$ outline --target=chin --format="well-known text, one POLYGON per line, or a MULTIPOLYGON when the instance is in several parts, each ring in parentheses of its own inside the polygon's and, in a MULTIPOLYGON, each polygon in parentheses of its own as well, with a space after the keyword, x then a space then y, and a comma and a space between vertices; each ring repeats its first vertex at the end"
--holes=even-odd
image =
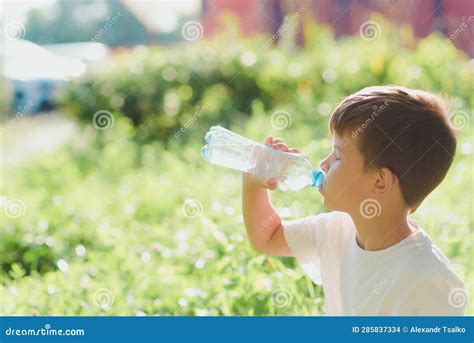
POLYGON ((326 210, 335 211, 342 211, 341 206, 337 206, 339 205, 333 201, 331 201, 331 198, 326 196, 323 196, 323 206, 326 210))
POLYGON ((333 210, 332 207, 333 206, 329 206, 330 202, 331 201, 328 201, 327 197, 323 197, 323 207, 328 210, 333 210))

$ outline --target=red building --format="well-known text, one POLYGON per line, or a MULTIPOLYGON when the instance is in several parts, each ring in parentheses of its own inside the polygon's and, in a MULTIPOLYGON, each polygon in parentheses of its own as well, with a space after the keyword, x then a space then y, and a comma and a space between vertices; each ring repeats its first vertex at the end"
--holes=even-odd
POLYGON ((443 32, 458 47, 474 57, 474 0, 327 0, 302 0, 298 1, 284 0, 203 0, 203 19, 204 31, 208 36, 220 30, 219 16, 224 13, 232 13, 239 21, 243 34, 248 35, 258 32, 275 33, 281 25, 285 14, 298 13, 310 13, 318 22, 329 24, 334 30, 337 37, 345 34, 357 34, 362 23, 369 20, 371 13, 378 12, 396 23, 405 23, 411 26, 416 36, 424 37, 435 30, 443 32))

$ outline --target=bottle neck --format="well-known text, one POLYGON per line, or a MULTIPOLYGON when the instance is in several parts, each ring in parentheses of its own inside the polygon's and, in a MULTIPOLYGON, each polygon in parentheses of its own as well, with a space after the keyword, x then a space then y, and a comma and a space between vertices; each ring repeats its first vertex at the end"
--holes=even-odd
POLYGON ((323 171, 319 170, 315 170, 312 172, 311 181, 311 186, 316 188, 320 189, 323 187, 323 183, 324 177, 325 176, 323 171))

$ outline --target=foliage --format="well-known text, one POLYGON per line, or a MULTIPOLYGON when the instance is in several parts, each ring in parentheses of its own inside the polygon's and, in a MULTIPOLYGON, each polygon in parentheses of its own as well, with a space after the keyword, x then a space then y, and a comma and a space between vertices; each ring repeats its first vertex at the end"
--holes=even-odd
POLYGON ((263 36, 241 40, 233 30, 211 40, 203 40, 198 43, 169 47, 139 47, 116 54, 115 58, 92 70, 79 82, 73 83, 59 95, 63 110, 74 117, 89 123, 97 111, 106 110, 117 116, 127 116, 137 126, 141 126, 141 133, 145 138, 166 141, 174 134, 179 136, 180 129, 197 118, 203 127, 218 122, 226 126, 232 123, 240 125, 249 117, 257 106, 267 113, 282 109, 291 113, 293 121, 316 125, 321 124, 321 115, 327 116, 341 98, 366 86, 392 83, 442 93, 453 97, 453 108, 473 108, 471 83, 473 75, 466 55, 444 40, 440 34, 434 34, 416 43, 409 28, 393 30, 389 24, 378 19, 383 29, 379 38, 369 41, 358 36, 336 40, 328 28, 311 23, 305 23, 306 45, 298 51, 284 44, 267 48, 268 37, 263 36))
MULTIPOLYGON (((24 214, 17 219, 2 218, 3 229, 1 250, 3 275, 0 294, 3 314, 72 315, 128 315, 132 314, 165 315, 319 315, 323 308, 322 288, 313 284, 296 265, 295 259, 267 257, 253 251, 247 240, 242 222, 239 173, 210 165, 199 157, 199 143, 173 147, 167 150, 158 142, 140 145, 135 142, 136 131, 129 122, 120 119, 109 130, 97 131, 89 127, 65 146, 23 167, 5 168, 2 186, 7 196, 21 199, 25 206, 24 214)), ((465 186, 471 180, 465 170, 472 170, 472 160, 460 152, 446 181, 426 201, 415 215, 454 265, 457 271, 470 284, 474 283, 472 215, 472 195, 465 186)), ((284 218, 296 218, 322 210, 320 195, 310 188, 296 193, 275 191, 271 198, 284 218)), ((301 146, 312 160, 316 160, 331 146, 327 133, 317 140, 313 140, 311 130, 296 128, 278 133, 292 145, 301 146)), ((246 124, 245 132, 257 132, 269 120, 266 116, 256 115, 246 124)), ((262 132, 252 137, 260 140, 262 132)))

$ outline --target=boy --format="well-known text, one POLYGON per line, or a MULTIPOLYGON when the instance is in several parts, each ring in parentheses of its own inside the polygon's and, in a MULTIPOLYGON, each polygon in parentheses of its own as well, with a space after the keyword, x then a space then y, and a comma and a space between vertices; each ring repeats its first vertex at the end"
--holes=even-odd
MULTIPOLYGON (((290 221, 282 222, 269 200, 266 189, 275 190, 278 181, 272 179, 261 182, 251 174, 243 173, 243 215, 248 236, 256 251, 275 256, 295 256, 299 264, 314 282, 323 285, 327 315, 463 315, 467 300, 467 286, 453 270, 449 262, 418 223, 408 217, 444 178, 453 160, 456 148, 455 133, 441 101, 430 93, 393 86, 379 86, 366 88, 344 99, 333 112, 329 126, 333 137, 333 150, 319 165, 326 175, 320 192, 324 199, 324 207, 333 211, 290 221)), ((291 149, 280 139, 269 136, 265 140, 265 144, 281 151, 299 153, 298 149, 291 149)))

